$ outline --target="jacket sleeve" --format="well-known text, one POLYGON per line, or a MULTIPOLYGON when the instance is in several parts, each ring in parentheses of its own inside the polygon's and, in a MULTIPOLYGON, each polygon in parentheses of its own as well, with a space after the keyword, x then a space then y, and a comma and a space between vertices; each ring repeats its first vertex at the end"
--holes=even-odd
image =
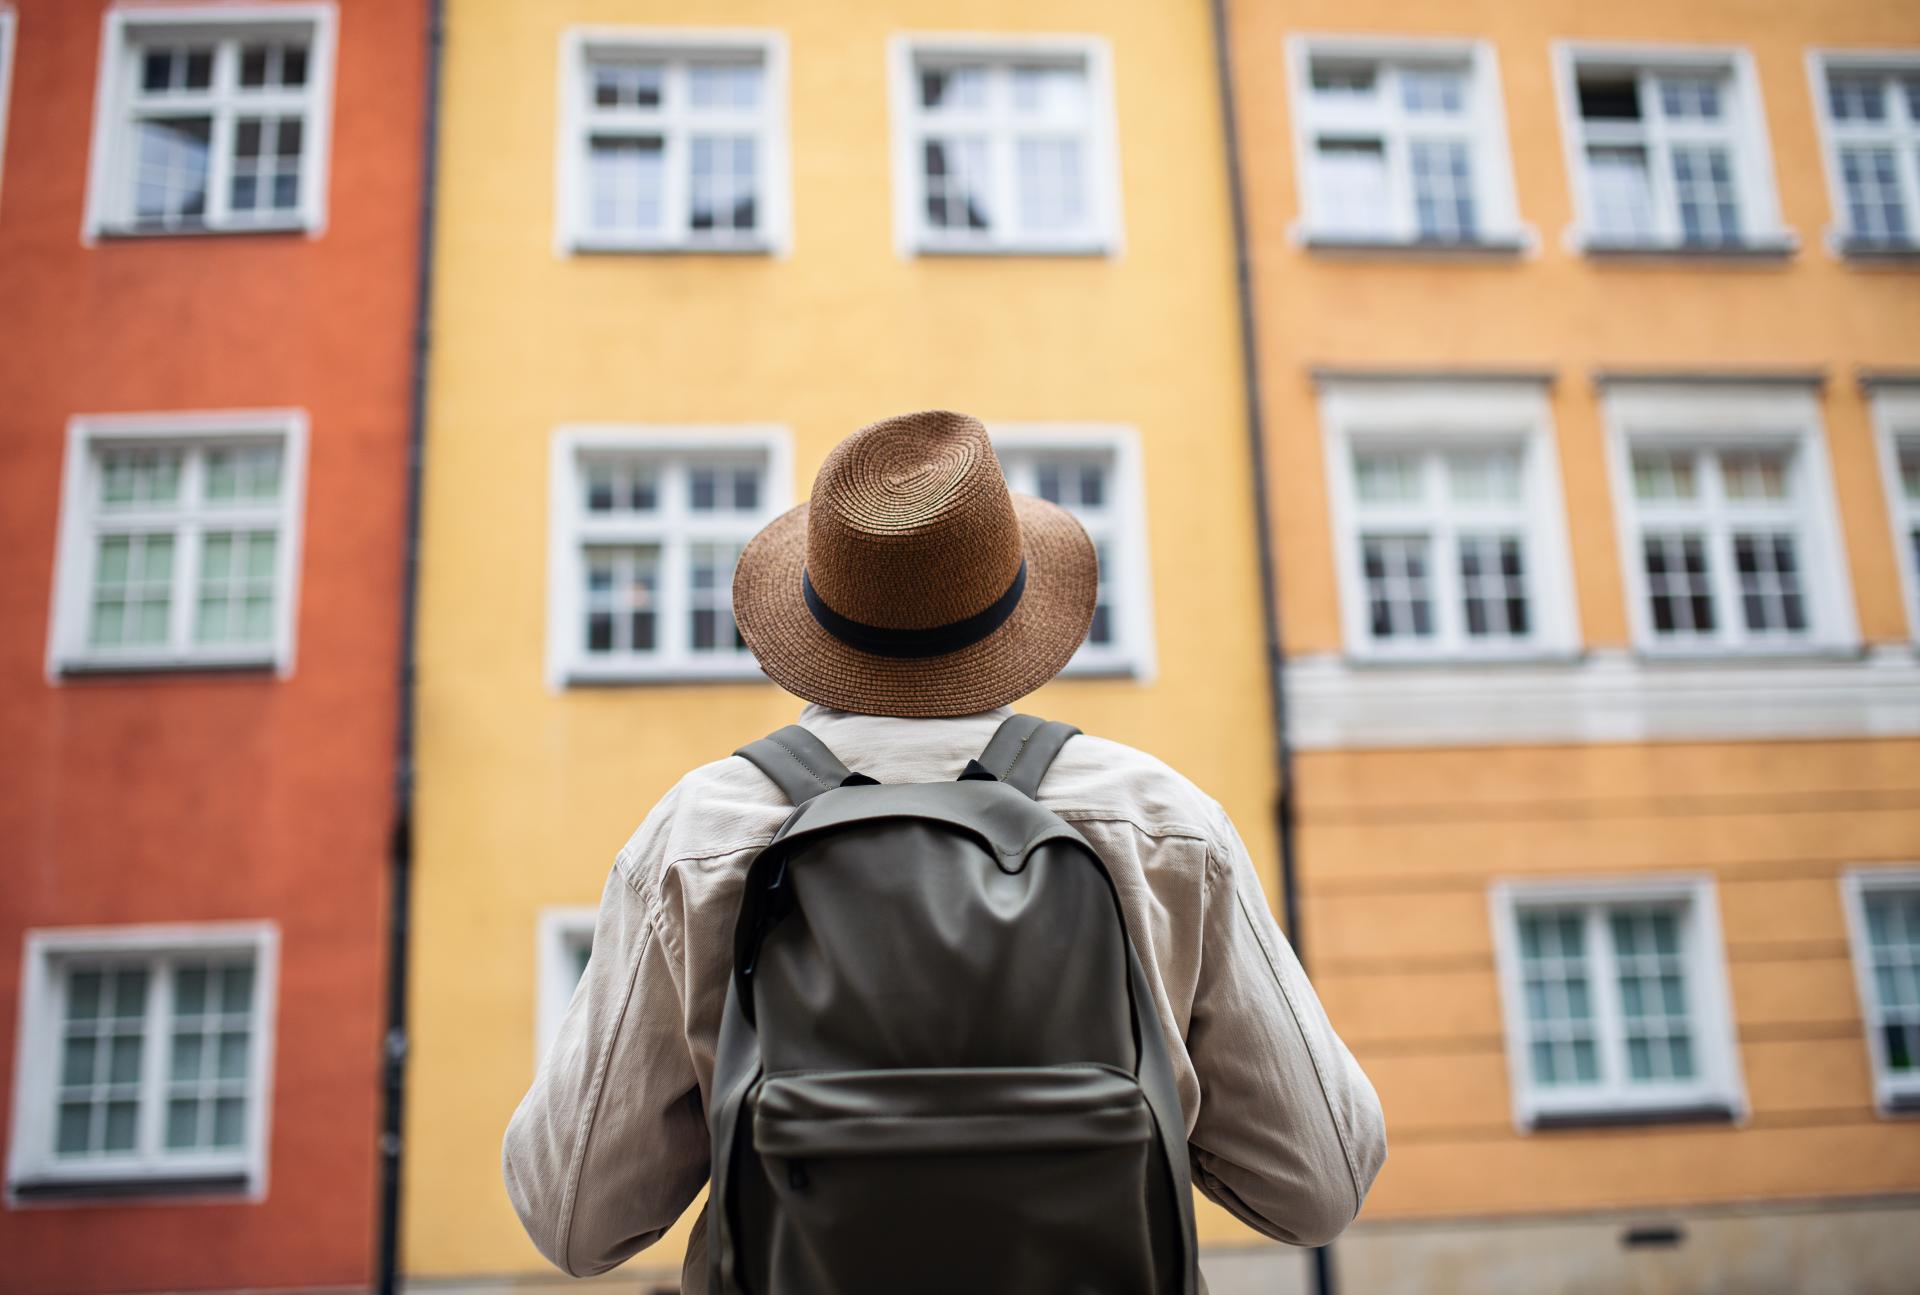
MULTIPOLYGON (((507 1128, 502 1151, 507 1192, 533 1243, 552 1263, 571 1276, 589 1276, 612 1268, 659 1238, 689 1205, 708 1177, 708 1138, 672 960, 658 937, 655 917, 627 871, 617 864, 606 882, 587 967, 551 1049, 507 1128)), ((634 878, 651 874, 636 866, 634 878)))
POLYGON ((1201 1106, 1189 1139, 1194 1182, 1208 1196, 1264 1235, 1297 1245, 1321 1245, 1341 1232, 1355 1216, 1386 1155, 1385 1126, 1375 1089, 1332 1027, 1292 948, 1271 915, 1246 848, 1223 811, 1219 811, 1208 861, 1201 963, 1186 1045, 1201 1084, 1201 1106))

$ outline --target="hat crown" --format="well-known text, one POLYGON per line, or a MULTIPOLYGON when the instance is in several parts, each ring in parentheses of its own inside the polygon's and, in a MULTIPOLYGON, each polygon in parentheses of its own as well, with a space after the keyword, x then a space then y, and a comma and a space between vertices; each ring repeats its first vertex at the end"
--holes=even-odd
POLYGON ((807 514, 807 576, 817 595, 836 613, 856 622, 891 629, 932 629, 977 615, 1007 593, 1020 568, 1023 550, 1021 532, 1004 477, 984 426, 971 416, 947 411, 929 411, 882 420, 847 437, 827 456, 816 478, 807 514))

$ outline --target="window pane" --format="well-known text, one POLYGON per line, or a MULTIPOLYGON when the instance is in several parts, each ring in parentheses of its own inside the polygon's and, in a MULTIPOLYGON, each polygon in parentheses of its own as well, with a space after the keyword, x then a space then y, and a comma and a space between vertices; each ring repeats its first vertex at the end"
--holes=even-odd
POLYGON ((172 589, 174 537, 170 532, 101 536, 97 550, 88 642, 95 647, 131 647, 164 645, 168 638, 172 589))
POLYGON ((1828 83, 1829 110, 1838 122, 1885 121, 1886 115, 1885 80, 1876 74, 1830 74, 1828 83))
POLYGON ((987 69, 983 66, 924 67, 920 74, 921 106, 930 110, 978 110, 985 107, 987 90, 987 69))
POLYGON ((1581 117, 1589 121, 1636 121, 1641 119, 1638 84, 1632 76, 1581 75, 1578 79, 1577 90, 1581 117))
POLYGON ((1685 985, 1685 965, 1680 946, 1680 913, 1673 909, 1635 908, 1614 911, 1609 918, 1628 1060, 1628 1081, 1639 1083, 1672 1083, 1694 1079, 1690 1024, 1685 985))
POLYGON ((239 85, 242 90, 292 89, 304 86, 306 79, 307 59, 305 47, 297 44, 249 43, 241 47, 239 65, 239 85))
POLYGON ((604 63, 593 66, 591 80, 591 97, 594 107, 620 109, 657 109, 661 105, 664 80, 664 64, 642 62, 638 63, 604 63))
POLYGON ((690 467, 688 474, 690 509, 697 512, 730 511, 746 512, 755 510, 759 506, 761 469, 756 467, 732 466, 721 464, 695 464, 690 467))
POLYGON ((1910 239, 1908 219, 1899 180, 1896 154, 1890 146, 1848 146, 1839 151, 1847 212, 1849 236, 1866 241, 1903 243, 1910 239))
POLYGON ((1656 633, 1663 636, 1711 635, 1715 627, 1715 615, 1704 539, 1698 534, 1656 533, 1644 536, 1642 550, 1651 618, 1656 633))
POLYGON ((1420 458, 1417 454, 1396 452, 1357 452, 1354 457, 1356 496, 1363 503, 1417 503, 1425 495, 1420 458))
POLYGON ((1450 498, 1457 504, 1518 504, 1521 500, 1521 455, 1515 449, 1452 453, 1446 457, 1450 498))
POLYGON ((1862 897, 1869 928, 1868 957, 1873 973, 1874 990, 1867 1014, 1882 1042, 1886 1065, 1893 1074, 1910 1075, 1920 1071, 1920 890, 1870 890, 1862 897))
POLYGON ((1631 242, 1651 240, 1655 232, 1653 196, 1646 151, 1640 146, 1594 146, 1587 149, 1588 171, 1596 232, 1608 239, 1631 242))
POLYGON ((205 91, 211 87, 213 52, 210 46, 182 46, 148 46, 141 53, 140 89, 143 95, 191 94, 205 91))
POLYGON ((1399 74, 1403 106, 1410 114, 1458 114, 1464 110, 1466 99, 1466 74, 1459 69, 1402 67, 1399 74))
POLYGON ((1787 454, 1779 452, 1729 452, 1719 456, 1725 494, 1730 501, 1743 502, 1785 501, 1788 497, 1787 454))
POLYGON ((1046 116, 1058 119, 1084 116, 1086 109, 1086 74, 1082 68, 1069 66, 1021 65, 1012 69, 1013 104, 1016 112, 1026 115, 1046 116))
POLYGON ((758 63, 743 61, 698 61, 689 65, 688 78, 690 102, 695 109, 716 109, 745 110, 755 108, 759 102, 763 73, 758 63))
POLYGON ((135 122, 134 216, 138 225, 165 228, 201 225, 205 219, 212 121, 210 117, 146 118, 135 122))
POLYGON ((1459 564, 1464 617, 1470 638, 1525 638, 1531 626, 1521 538, 1515 535, 1462 535, 1459 540, 1459 564))
POLYGON ((297 209, 300 183, 303 122, 299 117, 251 117, 238 119, 235 128, 229 199, 232 215, 240 217, 289 213, 297 209))
POLYGON ((744 639, 739 636, 733 620, 731 598, 733 569, 740 552, 740 545, 700 542, 692 546, 689 573, 690 645, 695 652, 731 654, 745 649, 744 639))
POLYGON ((590 655, 652 652, 657 648, 660 549, 655 545, 590 546, 585 550, 583 611, 586 649, 590 655))
POLYGON ((209 502, 271 502, 278 497, 281 478, 282 452, 280 446, 253 446, 247 447, 209 450, 206 455, 205 495, 209 502))
POLYGON ((1807 617, 1797 558, 1796 538, 1790 533, 1739 533, 1734 536, 1735 567, 1739 577, 1745 625, 1750 632, 1762 634, 1772 632, 1798 633, 1807 629, 1807 617))
POLYGON ((1473 186, 1468 147, 1465 143, 1416 141, 1410 147, 1410 155, 1417 227, 1422 238, 1444 241, 1472 240, 1476 231, 1473 186))
POLYGON ((1353 99, 1369 97, 1375 92, 1377 77, 1377 68, 1371 65, 1315 59, 1311 65, 1310 79, 1313 92, 1316 96, 1353 99))
POLYGON ((1644 451, 1633 455, 1634 485, 1636 498, 1644 502, 1690 500, 1696 497, 1695 459, 1691 453, 1644 451))
POLYGON ((1903 441, 1898 450, 1898 457, 1902 491, 1906 500, 1911 503, 1920 503, 1920 441, 1903 441))
POLYGON ((209 531, 203 536, 194 633, 195 641, 202 644, 255 645, 271 642, 277 546, 277 534, 269 530, 209 531))
POLYGON ((658 137, 593 137, 590 146, 588 182, 591 226, 600 232, 657 232, 663 224, 663 141, 658 137))
POLYGON ((134 1149, 137 1111, 146 1034, 146 1011, 149 973, 143 966, 97 964, 65 967, 57 972, 64 984, 64 1010, 59 1025, 60 1044, 58 1082, 54 1092, 55 1154, 64 1158, 127 1153, 134 1149))
POLYGON ((1392 216, 1384 149, 1381 140, 1323 139, 1318 142, 1315 155, 1316 175, 1315 191, 1326 227, 1354 235, 1384 235, 1390 232, 1392 216))
POLYGON ((1671 150, 1676 194, 1678 199, 1683 241, 1690 243, 1713 244, 1739 241, 1740 228, 1730 155, 1726 149, 1712 146, 1676 146, 1671 150))
POLYGON ((1533 1082, 1548 1087, 1592 1083, 1598 1079, 1598 1062, 1591 1006, 1590 977, 1584 924, 1578 915, 1552 911, 1522 912, 1517 915, 1521 951, 1520 970, 1533 1082))
POLYGON ((1037 233, 1068 233, 1081 227, 1086 219, 1081 144, 1078 138, 1022 138, 1017 147, 1019 219, 1024 230, 1037 233))
POLYGON ((758 204, 757 140, 750 136, 700 136, 691 139, 690 227, 697 232, 718 230, 750 232, 757 228, 758 204))
POLYGON ((174 1013, 168 1036, 170 1051, 167 1068, 165 1142, 168 1149, 186 1151, 239 1147, 242 1143, 252 1034, 251 1014, 254 973, 252 962, 221 959, 181 965, 175 972, 174 1013))
POLYGON ((927 220, 933 228, 948 230, 988 230, 991 226, 988 193, 987 141, 983 137, 928 138, 922 146, 927 220))
POLYGON ((1362 536, 1361 544, 1364 579, 1368 602, 1369 633, 1378 640, 1432 637, 1434 633, 1432 594, 1429 570, 1429 539, 1425 536, 1362 536))
POLYGON ((1722 99, 1720 82, 1716 78, 1697 76, 1667 76, 1660 79, 1660 94, 1662 113, 1668 120, 1717 121, 1722 117, 1722 99))
POLYGON ((107 451, 101 455, 101 502, 108 507, 147 507, 168 505, 179 502, 182 462, 182 455, 179 451, 126 449, 107 451))

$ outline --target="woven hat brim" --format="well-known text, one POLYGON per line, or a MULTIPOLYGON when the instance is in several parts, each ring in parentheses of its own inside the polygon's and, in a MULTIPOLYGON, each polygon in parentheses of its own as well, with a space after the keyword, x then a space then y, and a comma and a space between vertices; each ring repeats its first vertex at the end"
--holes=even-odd
POLYGON ((734 615, 741 634, 768 677, 804 700, 856 713, 918 718, 967 715, 1005 705, 1037 689, 1058 674, 1084 640, 1095 610, 1098 582, 1097 552, 1083 527, 1069 511, 1036 497, 1012 494, 1027 562, 1027 586, 1008 621, 981 640, 954 652, 919 658, 887 657, 854 649, 827 633, 806 607, 801 585, 806 558, 807 504, 799 505, 770 522, 747 545, 736 565, 733 587, 734 615))

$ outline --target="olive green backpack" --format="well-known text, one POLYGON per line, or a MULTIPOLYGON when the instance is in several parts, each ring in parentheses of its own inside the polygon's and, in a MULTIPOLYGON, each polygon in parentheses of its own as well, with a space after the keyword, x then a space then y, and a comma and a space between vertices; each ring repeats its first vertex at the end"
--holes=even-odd
POLYGON ((1184 1128, 1166 1042, 1110 876, 1087 840, 1033 797, 1048 766, 1075 728, 1017 714, 954 782, 883 785, 849 770, 808 731, 793 725, 740 749, 796 806, 747 871, 714 1077, 710 1289, 726 1295, 897 1295, 930 1293, 1192 1295, 1198 1281, 1184 1128))

